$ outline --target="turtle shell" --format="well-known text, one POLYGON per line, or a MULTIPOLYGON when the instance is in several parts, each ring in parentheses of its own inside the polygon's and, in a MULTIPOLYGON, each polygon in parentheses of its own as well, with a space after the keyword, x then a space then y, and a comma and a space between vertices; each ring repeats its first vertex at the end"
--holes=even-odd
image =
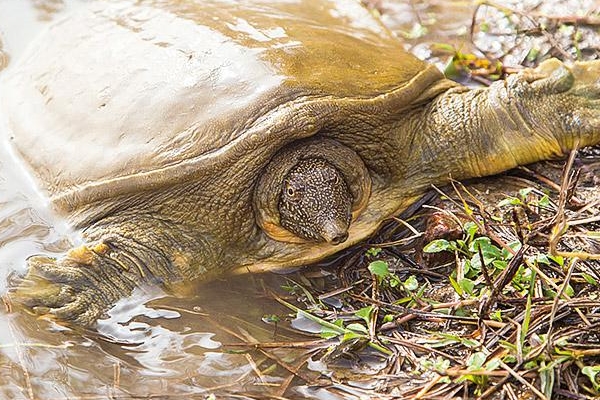
MULTIPOLYGON (((57 209, 70 217, 85 207, 85 216, 71 217, 75 223, 96 218, 96 210, 125 197, 167 191, 172 187, 195 181, 212 201, 212 214, 202 224, 209 228, 228 208, 227 219, 244 218, 251 211, 252 187, 262 170, 277 151, 290 142, 315 135, 332 138, 353 149, 363 159, 373 178, 373 192, 359 233, 350 237, 349 245, 373 231, 382 219, 397 210, 399 202, 388 204, 390 179, 399 179, 386 165, 400 141, 377 127, 419 103, 424 103, 450 86, 438 70, 407 53, 398 40, 355 0, 303 0, 233 1, 225 0, 179 1, 142 0, 93 2, 83 5, 52 25, 32 44, 24 57, 4 73, 0 86, 0 105, 8 120, 11 141, 57 209), (237 189, 223 192, 223 184, 237 189)), ((270 255, 281 250, 272 245, 270 255)), ((298 248, 286 249, 292 255, 298 248)))

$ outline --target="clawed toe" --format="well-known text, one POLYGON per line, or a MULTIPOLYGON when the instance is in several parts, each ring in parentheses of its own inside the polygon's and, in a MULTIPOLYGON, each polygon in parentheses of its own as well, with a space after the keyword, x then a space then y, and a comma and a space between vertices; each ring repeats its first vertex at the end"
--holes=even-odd
POLYGON ((71 286, 54 283, 49 281, 38 275, 29 273, 14 290, 9 293, 10 298, 16 302, 31 308, 38 307, 48 307, 52 308, 59 307, 73 301, 74 296, 74 292, 71 286))
POLYGON ((7 295, 12 303, 19 304, 27 308, 37 315, 54 320, 65 321, 76 325, 85 326, 90 325, 98 316, 97 311, 83 293, 76 294, 71 286, 39 280, 32 280, 28 277, 23 280, 25 284, 18 287, 7 295))
POLYGON ((72 283, 81 281, 82 275, 80 268, 77 267, 63 261, 58 264, 57 260, 47 257, 35 256, 28 259, 28 276, 37 277, 56 283, 72 283))

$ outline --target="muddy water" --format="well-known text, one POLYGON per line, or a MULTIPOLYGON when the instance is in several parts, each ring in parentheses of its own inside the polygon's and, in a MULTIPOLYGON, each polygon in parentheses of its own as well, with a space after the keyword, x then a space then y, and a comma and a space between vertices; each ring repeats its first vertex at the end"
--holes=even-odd
MULTIPOLYGON (((240 353, 228 344, 254 340, 264 342, 306 340, 301 334, 287 329, 288 323, 283 321, 277 326, 262 321, 263 316, 273 314, 284 315, 289 312, 266 294, 268 290, 280 292, 288 277, 269 274, 231 278, 191 289, 188 298, 175 298, 152 288, 142 288, 111 310, 109 319, 101 322, 97 333, 71 331, 46 320, 41 320, 22 312, 7 313, 0 307, 0 399, 123 398, 152 395, 162 398, 191 393, 200 398, 207 394, 251 396, 282 395, 280 387, 288 387, 290 373, 277 364, 273 356, 293 367, 304 359, 303 350, 286 350, 270 353, 271 359, 259 352, 240 353)), ((25 271, 25 257, 34 254, 58 254, 78 240, 77 234, 53 216, 44 200, 37 192, 3 140, 0 144, 0 293, 5 293, 8 280, 25 271)), ((432 2, 404 1, 375 2, 382 9, 384 22, 406 39, 407 46, 422 58, 434 58, 441 65, 448 59, 434 54, 432 43, 440 41, 460 46, 466 35, 473 7, 471 2, 437 0, 432 2), (428 28, 426 32, 419 31, 419 26, 428 28)), ((78 0, 0 0, 0 67, 6 59, 9 68, 25 49, 29 41, 51 21, 81 4, 78 0)), ((313 390, 300 380, 293 380, 284 395, 291 397, 341 399, 329 391, 313 390)), ((0 137, 7 137, 6 130, 0 119, 0 137)), ((354 398, 349 393, 343 398, 354 398)))

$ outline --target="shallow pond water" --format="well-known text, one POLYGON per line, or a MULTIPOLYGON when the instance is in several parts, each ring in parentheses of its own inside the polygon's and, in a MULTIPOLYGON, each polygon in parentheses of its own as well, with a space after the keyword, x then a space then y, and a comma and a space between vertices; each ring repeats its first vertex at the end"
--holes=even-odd
MULTIPOLYGON (((101 322, 97 333, 72 331, 50 321, 36 318, 23 312, 8 313, 0 308, 0 399, 126 398, 133 396, 179 397, 183 394, 200 398, 213 392, 220 398, 235 394, 239 398, 277 396, 330 399, 357 397, 352 394, 312 388, 299 379, 290 381, 295 375, 290 369, 298 368, 306 359, 306 350, 285 348, 265 353, 258 352, 240 353, 233 344, 244 342, 289 342, 307 340, 307 336, 287 328, 290 324, 284 320, 278 325, 263 321, 264 316, 289 314, 289 310, 274 301, 269 291, 281 292, 289 277, 272 274, 232 277, 189 288, 189 295, 183 298, 170 296, 155 288, 142 288, 113 308, 109 319, 101 322)), ((3 140, 0 144, 0 294, 6 293, 8 281, 24 271, 26 257, 33 254, 58 254, 78 240, 77 234, 54 216, 3 140)), ((465 37, 473 8, 472 2, 448 1, 427 2, 407 1, 383 1, 376 5, 382 8, 384 22, 400 35, 406 37, 411 49, 421 57, 432 58, 431 43, 442 39, 458 46, 465 37), (418 34, 416 24, 426 25, 421 18, 436 18, 422 35, 418 34)), ((0 68, 6 61, 8 70, 31 40, 51 21, 71 9, 82 5, 78 0, 0 0, 0 68)), ((0 137, 6 138, 6 130, 0 118, 0 137)), ((441 65, 447 60, 441 56, 438 60, 441 65)))

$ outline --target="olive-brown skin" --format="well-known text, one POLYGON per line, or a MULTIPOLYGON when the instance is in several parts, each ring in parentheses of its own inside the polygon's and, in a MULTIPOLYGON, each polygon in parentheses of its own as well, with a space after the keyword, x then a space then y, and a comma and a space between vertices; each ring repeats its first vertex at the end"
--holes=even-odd
POLYGON ((227 270, 257 271, 309 263, 352 245, 371 235, 382 221, 398 213, 432 184, 497 173, 516 166, 562 155, 574 147, 600 143, 600 62, 580 63, 568 67, 553 59, 534 70, 525 70, 485 89, 470 90, 445 79, 437 69, 408 54, 375 17, 352 0, 255 1, 233 2, 210 0, 195 3, 173 0, 116 7, 113 2, 92 2, 50 28, 0 82, 0 106, 9 123, 10 139, 55 209, 81 231, 85 244, 56 259, 39 256, 28 259, 29 271, 22 284, 11 293, 11 298, 37 311, 75 324, 92 325, 113 303, 142 283, 159 282, 166 284, 220 274, 227 270), (262 197, 280 187, 285 173, 271 165, 283 150, 299 156, 306 147, 306 158, 322 157, 342 172, 353 198, 348 239, 340 244, 308 241, 280 226, 276 201, 262 197))

